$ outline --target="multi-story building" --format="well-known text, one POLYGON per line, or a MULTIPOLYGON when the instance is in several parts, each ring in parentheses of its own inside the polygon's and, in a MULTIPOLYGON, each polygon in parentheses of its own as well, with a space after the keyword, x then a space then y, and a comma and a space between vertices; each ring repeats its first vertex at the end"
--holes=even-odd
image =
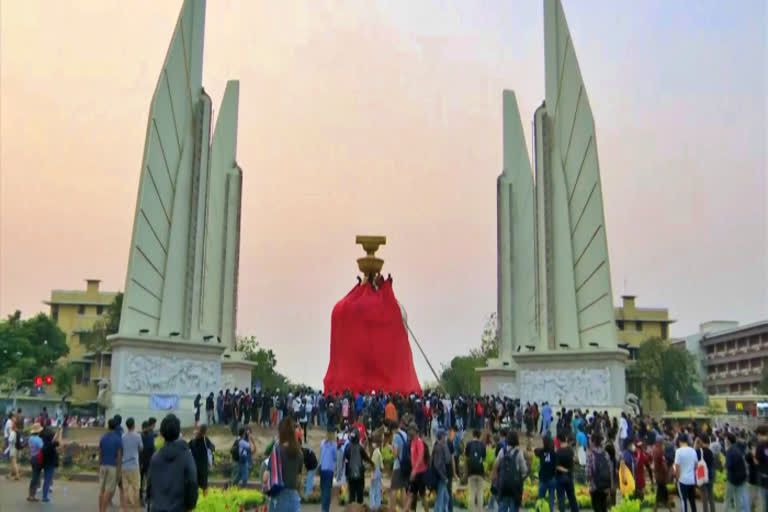
POLYGON ((69 352, 65 359, 70 363, 81 366, 81 371, 76 372, 72 398, 76 401, 87 402, 95 400, 98 393, 98 382, 102 379, 109 379, 111 358, 107 352, 98 357, 81 344, 81 336, 89 332, 97 321, 104 315, 108 307, 115 299, 117 292, 105 292, 99 290, 100 280, 88 279, 86 290, 52 290, 50 300, 43 302, 50 306, 50 315, 66 335, 69 352))
POLYGON ((636 297, 631 295, 622 295, 622 307, 615 307, 615 316, 618 336, 620 343, 629 345, 630 349, 637 347, 645 340, 656 337, 665 340, 669 339, 669 325, 676 321, 669 318, 669 311, 664 308, 637 308, 635 301, 636 297))
POLYGON ((699 342, 699 352, 703 366, 704 387, 709 395, 758 395, 758 387, 763 377, 768 370, 768 320, 742 326, 738 326, 735 322, 730 323, 730 328, 712 330, 713 327, 723 327, 724 322, 712 322, 702 325, 702 331, 707 325, 708 331, 701 334, 699 342))

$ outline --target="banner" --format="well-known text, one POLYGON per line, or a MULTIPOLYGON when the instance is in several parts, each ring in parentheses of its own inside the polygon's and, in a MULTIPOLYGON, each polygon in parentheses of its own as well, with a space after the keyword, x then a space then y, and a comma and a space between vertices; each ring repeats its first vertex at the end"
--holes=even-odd
POLYGON ((149 398, 150 400, 150 408, 154 410, 171 410, 179 408, 179 395, 165 394, 150 394, 149 398))

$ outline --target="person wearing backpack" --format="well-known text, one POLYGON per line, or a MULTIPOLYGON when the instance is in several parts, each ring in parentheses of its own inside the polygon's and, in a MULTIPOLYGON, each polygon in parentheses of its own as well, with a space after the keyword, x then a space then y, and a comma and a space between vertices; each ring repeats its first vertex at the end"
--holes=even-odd
POLYGON ((302 452, 304 461, 304 466, 307 472, 305 480, 304 495, 305 498, 309 498, 314 487, 314 478, 318 465, 318 460, 316 455, 312 448, 307 446, 302 448, 302 452))
POLYGON ((592 507, 595 512, 608 512, 608 497, 613 484, 613 469, 608 456, 602 446, 603 440, 602 436, 598 431, 592 434, 590 450, 587 456, 586 472, 589 485, 592 507))
POLYGON ((484 496, 483 497, 485 469, 484 468, 484 463, 486 455, 486 445, 480 440, 481 432, 479 429, 473 429, 473 438, 470 442, 466 444, 465 451, 468 478, 469 492, 469 512, 482 512, 484 496))
POLYGON ((494 463, 492 471, 492 481, 496 481, 499 505, 498 512, 516 512, 520 509, 522 502, 523 483, 528 474, 528 468, 523 454, 519 447, 519 439, 516 431, 508 431, 505 447, 499 452, 494 463))
POLYGON ((448 465, 451 464, 451 459, 446 442, 446 431, 441 427, 438 431, 437 436, 432 455, 432 462, 431 467, 435 482, 434 482, 436 493, 436 500, 434 506, 434 512, 448 512, 448 481, 449 477, 448 469, 448 465))
MULTIPOLYGON (((403 495, 408 486, 411 467, 410 458, 410 450, 408 434, 405 429, 405 423, 401 420, 400 428, 395 431, 393 437, 393 467, 390 490, 390 498, 389 503, 393 510, 399 506, 401 509, 403 504, 402 495, 398 496, 398 491, 403 490, 403 495)), ((397 414, 395 409, 395 415, 397 414)))
POLYGON ((726 507, 726 511, 750 511, 748 486, 747 481, 748 476, 747 471, 747 465, 745 459, 744 450, 739 446, 733 433, 728 433, 726 440, 726 466, 727 478, 725 502, 726 507))
POLYGON ((359 504, 363 504, 363 499, 365 483, 365 474, 364 461, 373 466, 372 460, 360 443, 360 432, 356 429, 352 429, 349 438, 349 443, 344 451, 344 460, 346 464, 346 477, 348 482, 349 494, 349 503, 355 502, 359 504))
POLYGON ((429 510, 427 503, 426 493, 427 487, 427 471, 429 467, 429 456, 428 449, 422 438, 417 426, 411 423, 408 430, 410 440, 409 444, 410 452, 410 480, 409 488, 410 494, 409 499, 408 510, 413 510, 417 505, 418 498, 421 498, 424 510, 429 510))
POLYGON ((548 496, 548 500, 551 512, 554 510, 554 501, 557 485, 555 462, 555 452, 552 438, 547 431, 542 438, 542 448, 538 448, 534 450, 534 455, 538 457, 540 461, 539 470, 539 487, 538 498, 542 499, 548 496))

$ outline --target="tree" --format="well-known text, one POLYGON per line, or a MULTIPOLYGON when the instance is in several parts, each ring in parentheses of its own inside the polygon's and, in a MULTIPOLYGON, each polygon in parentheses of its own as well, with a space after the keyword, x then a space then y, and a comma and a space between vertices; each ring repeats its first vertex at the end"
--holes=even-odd
POLYGON ((277 363, 276 356, 272 350, 261 347, 255 336, 243 336, 237 338, 236 346, 236 350, 243 353, 246 360, 253 362, 255 365, 252 370, 252 382, 261 382, 261 388, 266 390, 285 389, 291 385, 290 379, 275 370, 277 363))
POLYGON ((762 378, 758 386, 758 393, 763 394, 768 394, 768 372, 763 371, 763 375, 762 378))
POLYGON ((88 350, 95 353, 99 360, 99 378, 103 377, 103 354, 110 351, 111 343, 107 337, 118 332, 122 307, 123 293, 119 291, 113 301, 108 307, 104 317, 96 322, 89 332, 80 332, 80 343, 88 350))
POLYGON ((481 336, 481 344, 480 349, 474 349, 470 351, 471 355, 475 357, 481 357, 485 359, 493 358, 497 358, 499 353, 498 340, 498 324, 497 315, 495 312, 490 314, 486 320, 481 336))
POLYGON ((450 366, 444 366, 441 375, 441 384, 444 390, 450 395, 465 394, 469 393, 476 394, 480 392, 480 377, 476 370, 477 368, 485 366, 486 362, 483 357, 470 355, 468 356, 460 356, 454 357, 451 361, 450 366))
POLYGON ((50 317, 42 313, 22 321, 20 311, 16 312, 0 322, 0 375, 5 375, 14 387, 19 381, 35 378, 33 376, 52 372, 56 366, 58 359, 69 352, 65 334, 50 317))
POLYGON ((696 396, 695 385, 698 379, 698 374, 694 357, 683 348, 672 346, 660 338, 649 338, 639 346, 637 361, 629 371, 630 375, 640 379, 649 389, 659 392, 670 410, 678 410, 685 406, 687 397, 696 396))
POLYGON ((79 369, 73 365, 66 365, 58 364, 53 372, 53 378, 55 387, 57 392, 62 395, 71 395, 72 393, 73 385, 75 377, 79 369))

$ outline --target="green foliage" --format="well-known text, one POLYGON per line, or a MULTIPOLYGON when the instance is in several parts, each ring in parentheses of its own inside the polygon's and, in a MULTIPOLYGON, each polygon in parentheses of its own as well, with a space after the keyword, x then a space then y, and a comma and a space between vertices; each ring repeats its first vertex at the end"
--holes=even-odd
POLYGON ((55 367, 52 375, 53 377, 55 387, 57 392, 62 395, 71 395, 75 377, 81 370, 79 366, 66 364, 60 364, 55 367))
POLYGON ((99 376, 102 376, 102 368, 103 366, 102 353, 109 352, 111 344, 107 337, 118 332, 121 314, 123 297, 123 293, 119 292, 115 297, 112 303, 108 307, 104 317, 96 322, 90 331, 79 333, 80 342, 87 350, 95 353, 99 359, 99 376))
POLYGON ((472 356, 485 359, 498 357, 499 350, 498 347, 498 326, 497 315, 495 312, 490 314, 485 323, 481 337, 481 345, 480 349, 474 349, 469 352, 472 356))
POLYGON ((758 387, 758 393, 761 394, 768 394, 768 372, 763 371, 763 375, 758 387))
POLYGON ((641 507, 641 503, 639 500, 629 499, 625 499, 619 504, 611 508, 611 512, 640 512, 641 507))
POLYGON ((274 352, 270 349, 266 349, 260 346, 258 341, 255 336, 237 337, 236 350, 242 352, 247 360, 256 363, 252 371, 252 382, 260 381, 262 389, 271 390, 279 389, 284 390, 290 386, 291 382, 287 377, 276 371, 277 360, 274 352))
POLYGON ((22 380, 31 379, 36 375, 52 373, 58 359, 67 354, 69 350, 66 341, 66 336, 50 317, 42 313, 22 321, 21 312, 17 311, 0 322, 0 375, 4 375, 10 381, 17 383, 22 380))
POLYGON ((265 503, 265 496, 261 491, 250 489, 231 488, 227 490, 213 489, 209 489, 207 496, 203 496, 201 492, 195 510, 202 512, 215 512, 234 511, 246 509, 248 510, 253 509, 265 503))
POLYGON ((469 355, 471 356, 458 356, 453 358, 449 366, 444 365, 441 374, 441 384, 444 390, 450 395, 455 395, 461 393, 469 393, 476 394, 480 392, 480 378, 475 369, 485 366, 485 358, 469 355))
POLYGON ((696 394, 695 385, 698 380, 698 374, 694 357, 683 348, 671 346, 665 341, 659 338, 649 338, 640 345, 636 364, 630 369, 631 375, 641 378, 648 388, 657 391, 662 397, 670 410, 681 410, 686 404, 686 398, 696 394))

